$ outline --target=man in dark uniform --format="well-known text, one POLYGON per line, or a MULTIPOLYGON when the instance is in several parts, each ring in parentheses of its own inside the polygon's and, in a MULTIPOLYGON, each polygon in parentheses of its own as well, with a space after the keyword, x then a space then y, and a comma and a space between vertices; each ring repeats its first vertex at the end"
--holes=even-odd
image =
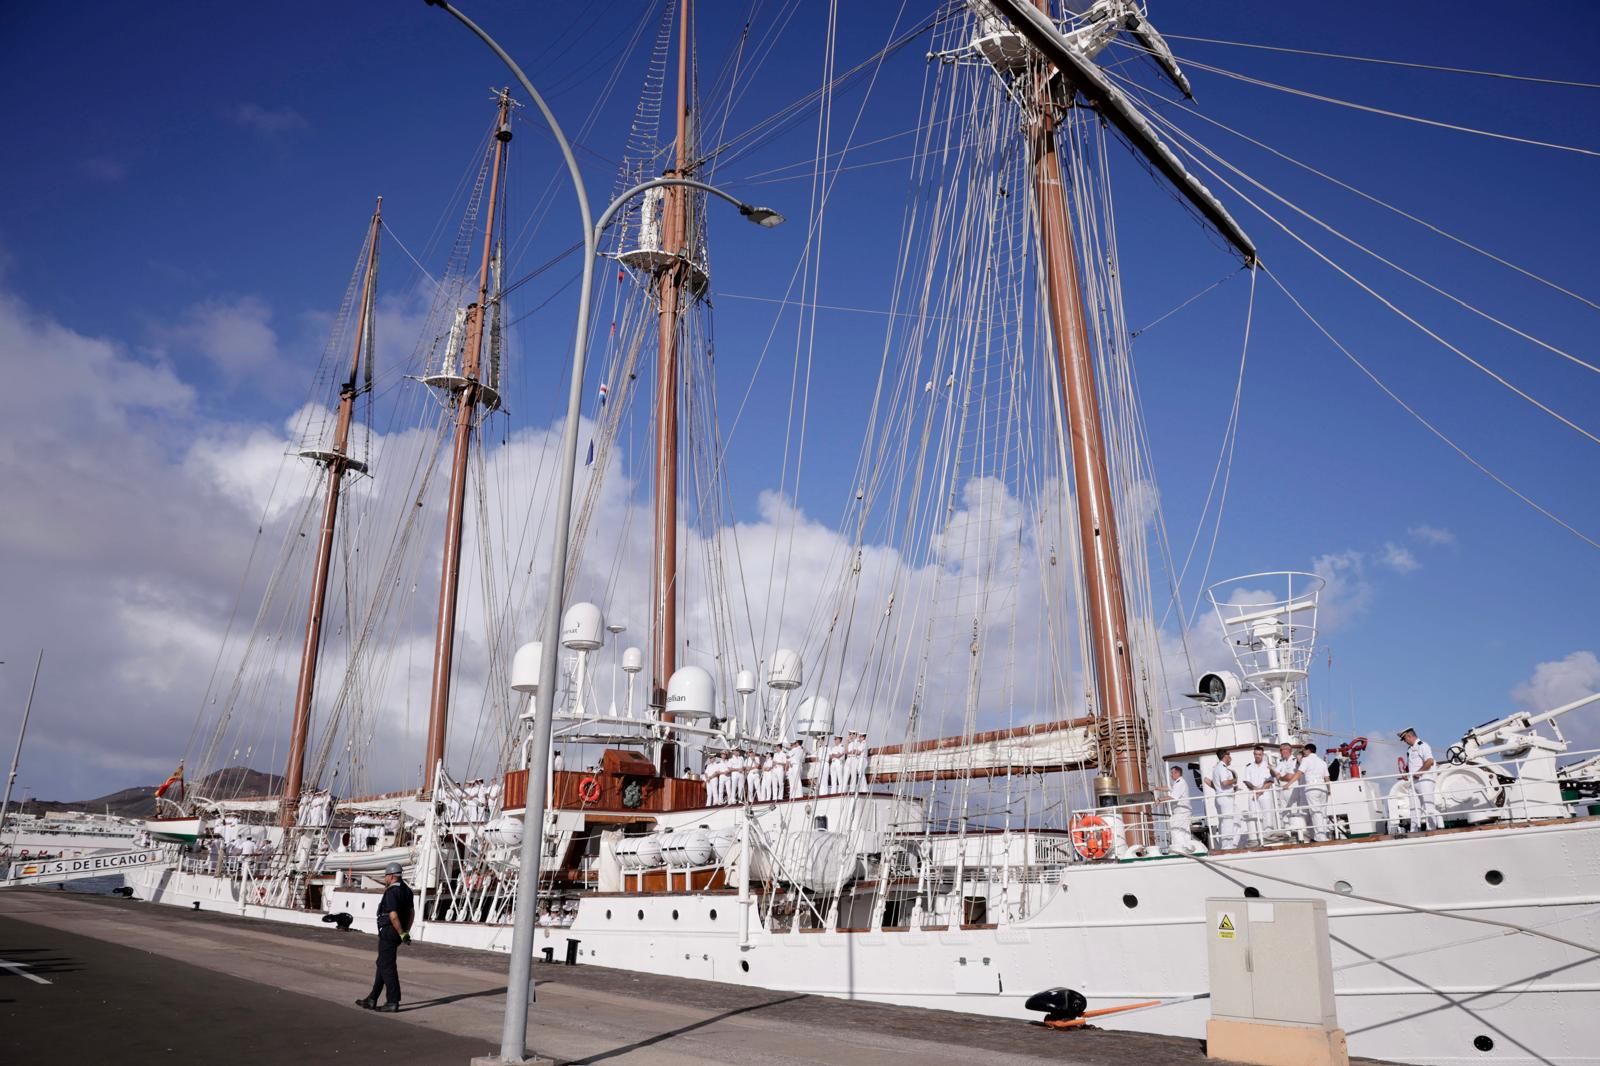
POLYGON ((382 1012, 398 1012, 401 992, 397 966, 397 954, 399 945, 410 942, 408 930, 413 918, 413 893, 401 878, 402 868, 399 863, 391 863, 386 867, 384 879, 386 887, 378 907, 378 948, 375 980, 369 996, 355 1002, 361 1007, 382 1012), (380 991, 386 992, 385 1002, 380 1006, 376 1000, 380 991))

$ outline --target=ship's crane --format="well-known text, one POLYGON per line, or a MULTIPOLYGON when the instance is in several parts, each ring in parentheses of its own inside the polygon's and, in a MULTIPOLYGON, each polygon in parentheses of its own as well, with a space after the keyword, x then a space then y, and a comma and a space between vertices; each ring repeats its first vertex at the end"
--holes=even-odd
POLYGON ((1521 711, 1469 729, 1458 743, 1449 748, 1435 778, 1439 808, 1444 814, 1478 822, 1507 818, 1530 819, 1571 816, 1571 810, 1562 797, 1562 782, 1584 778, 1600 786, 1600 756, 1558 770, 1556 759, 1570 747, 1555 721, 1566 714, 1600 701, 1599 692, 1543 712, 1521 711), (1537 726, 1548 724, 1555 736, 1538 733, 1537 726), (1519 760, 1515 771, 1504 762, 1491 759, 1519 760))

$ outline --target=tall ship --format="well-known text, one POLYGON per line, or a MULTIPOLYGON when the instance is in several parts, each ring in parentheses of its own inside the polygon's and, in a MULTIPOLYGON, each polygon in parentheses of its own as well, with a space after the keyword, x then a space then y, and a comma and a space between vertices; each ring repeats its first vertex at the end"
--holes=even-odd
MULTIPOLYGON (((415 940, 508 952, 522 835, 541 833, 536 945, 599 966, 1020 1019, 1031 994, 1062 985, 1082 992, 1104 1026, 1199 1037, 1207 1020, 1206 899, 1296 896, 1326 902, 1340 1021, 1353 1054, 1406 1062, 1580 1063, 1600 1044, 1600 758, 1569 746, 1560 723, 1596 713, 1597 697, 1506 715, 1398 750, 1375 742, 1414 723, 1378 722, 1367 736, 1336 731, 1312 700, 1327 575, 1283 570, 1201 583, 1205 610, 1162 589, 1186 584, 1163 530, 1123 291, 1167 266, 1121 258, 1116 180, 1132 159, 1143 194, 1188 211, 1239 288, 1272 285, 1301 306, 1223 199, 1293 216, 1177 126, 1115 57, 1140 59, 1190 108, 1189 80, 1139 2, 1099 0, 1067 12, 1016 0, 973 0, 939 9, 890 45, 927 47, 928 63, 874 391, 809 431, 859 443, 832 534, 791 504, 803 471, 809 409, 835 406, 815 353, 831 341, 813 313, 801 313, 783 386, 718 405, 711 200, 685 185, 644 191, 605 236, 588 446, 566 573, 543 570, 556 452, 549 434, 511 427, 561 371, 519 347, 508 270, 523 230, 507 221, 508 176, 519 111, 511 92, 499 91, 409 366, 375 371, 381 211, 375 211, 341 307, 294 461, 310 470, 234 677, 213 687, 187 759, 217 767, 288 723, 281 796, 188 796, 146 824, 172 862, 126 875, 140 900, 371 932, 383 866, 398 860, 417 893, 415 940), (734 520, 726 460, 738 417, 791 427, 761 529, 734 520), (533 694, 542 656, 561 660, 548 778, 530 778, 533 694), (526 645, 544 589, 564 587, 561 647, 526 645), (395 721, 426 722, 421 757, 393 741, 395 721), (543 792, 541 824, 526 825, 530 788, 543 792), (406 410, 373 430, 380 397, 406 410)), ((661 174, 703 180, 768 126, 728 136, 736 61, 703 105, 691 0, 652 6, 636 32, 651 57, 614 188, 620 193, 661 174)), ((791 293, 800 308, 817 306, 834 91, 867 68, 836 69, 828 53, 807 235, 791 293)), ((1213 488, 1282 457, 1235 456, 1225 447, 1213 488)), ((1336 346, 1340 324, 1310 319, 1336 346)))

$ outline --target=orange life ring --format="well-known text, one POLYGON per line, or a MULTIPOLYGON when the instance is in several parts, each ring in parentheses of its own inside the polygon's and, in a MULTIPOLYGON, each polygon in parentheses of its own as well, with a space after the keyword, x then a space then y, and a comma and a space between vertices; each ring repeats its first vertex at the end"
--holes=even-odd
POLYGON ((578 790, 580 798, 586 803, 594 803, 599 799, 601 791, 600 784, 594 776, 587 776, 580 782, 578 790))
POLYGON ((1083 857, 1093 860, 1102 859, 1112 852, 1114 844, 1114 836, 1112 828, 1105 819, 1093 814, 1080 814, 1073 817, 1070 824, 1070 836, 1073 847, 1083 857))

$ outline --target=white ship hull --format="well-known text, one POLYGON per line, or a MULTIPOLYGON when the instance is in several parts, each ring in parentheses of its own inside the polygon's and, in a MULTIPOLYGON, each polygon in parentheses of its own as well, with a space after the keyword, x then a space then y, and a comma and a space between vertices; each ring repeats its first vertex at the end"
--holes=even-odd
MULTIPOLYGON (((1434 835, 1223 855, 1205 864, 1183 858, 1071 867, 1057 885, 1037 886, 1043 904, 1026 920, 999 926, 909 931, 766 933, 752 914, 748 938, 741 939, 740 903, 734 893, 597 894, 583 898, 572 925, 537 929, 536 948, 552 946, 562 958, 568 937, 579 939, 582 962, 640 971, 847 998, 1023 1019, 1026 996, 1060 984, 1083 991, 1093 1007, 1202 995, 1207 989, 1205 903, 1208 897, 1243 898, 1247 886, 1265 895, 1327 900, 1340 1014, 1352 1054, 1407 1062, 1594 1063, 1600 1042, 1600 956, 1541 937, 1449 916, 1469 916, 1533 929, 1584 945, 1600 943, 1600 820, 1580 819, 1545 825, 1446 832, 1434 835), (1345 882, 1351 893, 1308 891, 1285 881, 1319 886, 1345 882)), ((303 924, 319 922, 321 915, 239 899, 236 883, 212 876, 141 870, 127 875, 139 898, 303 924)), ((1200 1037, 1210 1010, 1199 998, 1097 1020, 1107 1027, 1200 1037)), ((504 953, 510 945, 509 925, 421 922, 413 934, 420 940, 504 953)), ((326 910, 353 914, 357 930, 371 932, 376 893, 336 890, 326 898, 326 910)))

